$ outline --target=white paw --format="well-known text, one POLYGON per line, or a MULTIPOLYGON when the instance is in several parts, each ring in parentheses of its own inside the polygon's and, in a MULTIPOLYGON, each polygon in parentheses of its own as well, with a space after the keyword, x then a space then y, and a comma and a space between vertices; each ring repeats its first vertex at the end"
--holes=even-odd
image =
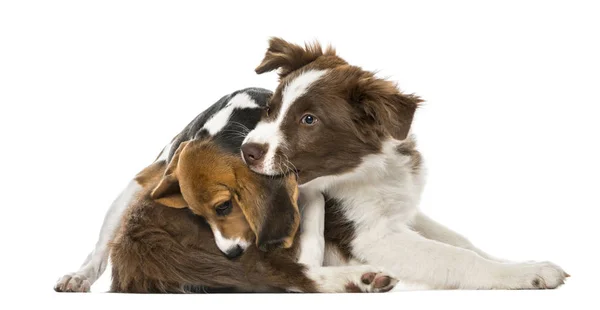
POLYGON ((89 281, 86 276, 73 273, 66 275, 59 279, 53 289, 57 292, 90 292, 91 285, 89 281))
POLYGON ((570 276, 560 267, 550 262, 529 262, 527 263, 523 263, 512 265, 515 267, 516 277, 512 279, 515 281, 507 288, 516 289, 553 289, 565 283, 566 278, 570 276))
POLYGON ((309 269, 309 275, 315 282, 320 292, 331 293, 335 293, 350 292, 354 293, 363 292, 367 293, 386 292, 391 290, 399 282, 395 278, 373 267, 365 265, 359 266, 318 267, 309 269))
POLYGON ((355 293, 372 293, 387 292, 394 288, 394 287, 398 282, 398 280, 384 273, 380 272, 368 272, 361 275, 359 283, 355 283, 358 281, 352 281, 346 284, 346 292, 355 293))

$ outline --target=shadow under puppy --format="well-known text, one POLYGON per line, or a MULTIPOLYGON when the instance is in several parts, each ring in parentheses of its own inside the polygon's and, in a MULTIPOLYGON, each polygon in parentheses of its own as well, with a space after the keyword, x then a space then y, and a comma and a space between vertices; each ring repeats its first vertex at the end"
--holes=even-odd
POLYGON ((243 137, 234 139, 236 147, 232 148, 231 139, 210 130, 212 125, 210 119, 199 127, 191 140, 180 142, 170 161, 158 160, 137 175, 134 181, 141 187, 128 205, 116 234, 110 245, 113 274, 111 291, 139 293, 185 293, 225 289, 239 291, 349 292, 387 292, 396 284, 396 280, 367 265, 332 267, 308 267, 297 260, 302 250, 296 242, 300 216, 296 202, 298 195, 297 183, 294 175, 276 177, 262 176, 251 171, 243 162, 239 155, 239 146, 243 137))

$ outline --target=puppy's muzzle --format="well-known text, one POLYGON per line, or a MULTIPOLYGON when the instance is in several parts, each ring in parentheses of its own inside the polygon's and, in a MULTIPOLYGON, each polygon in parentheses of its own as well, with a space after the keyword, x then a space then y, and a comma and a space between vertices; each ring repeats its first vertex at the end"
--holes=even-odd
POLYGON ((263 160, 265 154, 267 150, 267 145, 263 144, 253 143, 247 143, 242 145, 241 150, 245 161, 248 165, 252 166, 260 164, 263 160))
POLYGON ((224 253, 228 259, 232 259, 236 258, 240 256, 244 253, 244 249, 241 246, 237 245, 228 250, 224 253))

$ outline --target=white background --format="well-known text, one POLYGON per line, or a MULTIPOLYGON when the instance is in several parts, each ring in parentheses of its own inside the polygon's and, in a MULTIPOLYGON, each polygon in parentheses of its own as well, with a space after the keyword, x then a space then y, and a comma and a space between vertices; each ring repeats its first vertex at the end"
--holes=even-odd
MULTIPOLYGON (((599 156, 600 12, 591 2, 455 2, 382 2, 370 0, 356 3, 319 1, 220 3, 136 1, 0 1, 0 152, 1 172, 1 303, 83 309, 125 305, 164 307, 279 307, 390 307, 401 310, 411 306, 437 307, 448 306, 499 308, 559 308, 597 302, 591 298, 598 288, 599 156), (495 255, 516 260, 552 260, 573 276, 557 291, 439 292, 408 292, 373 295, 138 296, 107 294, 58 294, 51 291, 57 277, 77 269, 94 244, 107 207, 131 177, 154 159, 162 147, 198 113, 228 92, 248 86, 276 87, 276 74, 255 75, 253 70, 262 58, 269 35, 299 43, 316 39, 333 44, 344 59, 397 81, 404 92, 417 93, 427 101, 418 112, 413 126, 430 172, 421 208, 434 218, 468 236, 478 246, 495 255)), ((111 278, 108 271, 93 288, 93 292, 106 292, 111 278)))

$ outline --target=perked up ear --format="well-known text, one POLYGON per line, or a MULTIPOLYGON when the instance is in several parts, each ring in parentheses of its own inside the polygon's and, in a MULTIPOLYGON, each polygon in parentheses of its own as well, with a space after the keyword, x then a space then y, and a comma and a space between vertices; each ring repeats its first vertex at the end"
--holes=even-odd
POLYGON ((184 149, 188 142, 182 142, 176 151, 163 176, 159 183, 151 193, 151 198, 163 205, 174 208, 182 208, 187 207, 187 204, 183 197, 179 184, 177 169, 181 152, 184 149))
POLYGON ((241 197, 234 196, 256 237, 256 246, 263 251, 268 251, 277 248, 288 248, 292 246, 300 221, 300 214, 297 203, 298 193, 296 180, 294 176, 280 177, 275 178, 256 174, 244 166, 245 171, 236 171, 236 178, 240 187, 241 197))
POLYGON ((358 121, 363 128, 368 129, 374 129, 379 135, 388 135, 398 140, 405 140, 410 129, 415 111, 418 106, 422 101, 418 96, 402 94, 393 82, 371 76, 358 79, 355 86, 351 87, 350 100, 357 108, 359 111, 358 121))
POLYGON ((280 38, 274 37, 269 40, 269 46, 264 58, 259 66, 255 70, 256 73, 260 74, 274 70, 279 69, 278 73, 280 78, 283 78, 290 73, 312 62, 322 55, 335 55, 335 51, 332 47, 328 47, 324 52, 319 42, 315 42, 311 44, 305 44, 305 47, 290 43, 280 38))

